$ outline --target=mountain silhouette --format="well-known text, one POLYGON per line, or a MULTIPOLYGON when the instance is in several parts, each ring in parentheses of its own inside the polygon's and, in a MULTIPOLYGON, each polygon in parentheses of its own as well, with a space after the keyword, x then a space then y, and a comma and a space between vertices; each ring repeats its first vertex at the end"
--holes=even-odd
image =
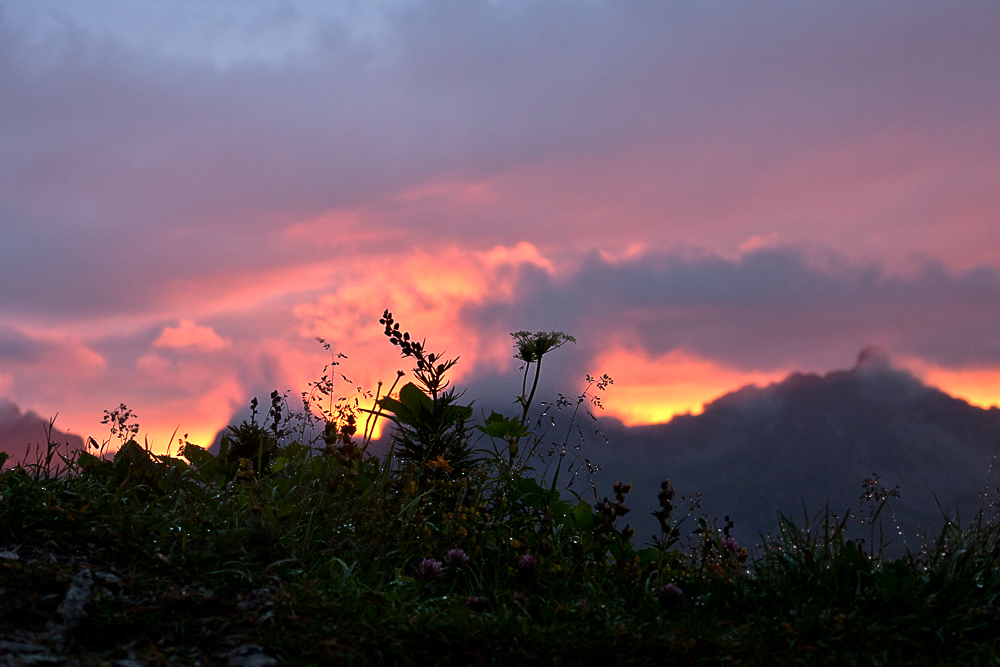
MULTIPOLYGON (((702 512, 720 521, 727 514, 735 521, 734 535, 743 544, 759 543, 761 534, 777 532, 779 511, 802 526, 805 509, 810 519, 827 507, 840 516, 864 514, 868 507, 860 501, 863 479, 879 474, 879 487, 899 489, 899 497, 889 499, 893 517, 883 512, 885 540, 893 539, 893 549, 918 546, 923 535, 933 536, 944 524, 943 512, 968 524, 983 506, 984 493, 1000 485, 1000 471, 990 471, 1000 438, 1000 409, 981 409, 924 384, 905 371, 894 369, 883 351, 867 347, 853 369, 821 375, 797 373, 767 387, 747 386, 707 403, 702 414, 677 416, 665 424, 626 428, 615 420, 604 418, 599 422, 610 443, 598 445, 592 458, 603 467, 595 477, 599 491, 619 480, 633 482, 628 519, 637 529, 637 540, 643 544, 658 529, 650 513, 658 507, 655 498, 662 480, 670 478, 678 494, 702 493, 702 512)), ((871 537, 854 519, 855 536, 871 537)))
MULTIPOLYGON (((16 462, 35 463, 35 449, 37 444, 44 457, 46 445, 46 431, 50 422, 31 411, 22 414, 17 404, 5 399, 0 399, 0 451, 8 454, 10 458, 4 466, 6 468, 12 467, 16 462)), ((65 454, 72 450, 84 448, 83 439, 79 436, 69 434, 53 428, 51 435, 53 442, 64 443, 60 450, 65 454)))

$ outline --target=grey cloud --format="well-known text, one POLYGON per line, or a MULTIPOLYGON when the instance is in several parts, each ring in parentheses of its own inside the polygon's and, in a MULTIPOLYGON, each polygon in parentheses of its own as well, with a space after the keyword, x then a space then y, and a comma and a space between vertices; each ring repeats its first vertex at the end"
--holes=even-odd
POLYGON ((694 259, 664 254, 649 254, 632 261, 608 263, 595 255, 574 273, 556 280, 536 271, 521 278, 519 297, 514 304, 492 303, 466 311, 469 323, 490 328, 562 329, 577 335, 588 356, 594 357, 613 335, 658 355, 679 347, 743 368, 835 368, 849 360, 866 344, 880 343, 895 353, 912 354, 946 365, 1000 364, 1000 315, 994 305, 1000 301, 1000 271, 985 267, 955 273, 931 262, 910 278, 891 274, 878 265, 855 265, 840 259, 826 267, 814 266, 797 250, 787 248, 758 251, 733 261, 714 256, 694 259))
MULTIPOLYGON (((895 127, 946 139, 975 127, 979 146, 1000 146, 994 119, 1000 85, 998 27, 1000 12, 992 2, 943 7, 935 3, 843 3, 823 9, 792 4, 738 9, 713 3, 521 3, 415 2, 349 6, 342 15, 326 15, 311 3, 287 5, 292 13, 275 18, 257 6, 235 21, 215 12, 194 27, 131 15, 134 26, 104 29, 92 15, 125 22, 121 15, 42 9, 17 4, 0 29, 0 242, 2 306, 32 313, 123 312, 160 307, 175 276, 212 278, 233 271, 294 265, 323 258, 319 250, 274 242, 286 220, 331 208, 360 205, 440 177, 483 178, 544 160, 614 155, 640 144, 655 145, 665 170, 662 190, 677 186, 678 163, 717 154, 692 174, 717 173, 720 190, 739 192, 757 171, 820 151, 832 141, 859 142, 895 127), (272 58, 270 49, 305 24, 308 48, 272 58), (220 68, 215 40, 231 51, 232 60, 220 68)), ((486 226, 518 239, 538 233, 538 214, 511 220, 501 211, 487 214, 488 225, 405 213, 385 223, 406 239, 480 238, 486 226)), ((682 181, 679 192, 691 185, 687 209, 700 206, 714 192, 682 181)), ((670 234, 665 223, 646 235, 670 234)), ((973 194, 992 191, 985 182, 973 194)))
POLYGON ((5 91, 3 142, 11 151, 4 181, 55 199, 92 200, 99 213, 173 221, 267 208, 315 208, 343 204, 455 170, 488 173, 540 157, 612 151, 653 136, 672 143, 720 132, 763 130, 778 142, 808 140, 801 129, 790 134, 790 120, 815 130, 846 122, 848 134, 904 116, 939 127, 954 114, 993 114, 996 42, 982 38, 1000 14, 986 5, 943 10, 930 5, 873 13, 850 3, 838 12, 800 11, 754 15, 747 11, 691 10, 674 3, 628 8, 608 3, 404 3, 383 10, 391 40, 374 44, 351 39, 344 21, 326 21, 328 36, 310 57, 273 66, 252 65, 226 70, 154 57, 133 47, 76 35, 64 41, 65 55, 55 63, 24 65, 26 47, 9 27, 0 72, 5 91), (960 30, 966 35, 956 50, 951 34, 960 30))
POLYGON ((92 364, 94 360, 85 358, 81 355, 82 349, 66 342, 33 337, 15 329, 0 325, 0 363, 7 367, 14 364, 25 365, 64 364, 67 369, 75 366, 92 364))

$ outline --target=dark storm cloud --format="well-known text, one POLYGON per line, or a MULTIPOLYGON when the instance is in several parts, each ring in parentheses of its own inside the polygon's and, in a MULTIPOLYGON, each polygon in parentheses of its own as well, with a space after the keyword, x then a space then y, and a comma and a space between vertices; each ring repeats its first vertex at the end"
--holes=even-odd
POLYGON ((515 304, 492 303, 466 311, 470 321, 495 328, 563 329, 577 334, 589 355, 596 356, 611 337, 628 344, 636 344, 657 355, 679 347, 740 368, 778 368, 796 364, 807 368, 843 366, 866 344, 880 343, 895 353, 914 355, 945 365, 995 365, 1000 363, 1000 314, 994 306, 1000 301, 1000 271, 984 267, 957 273, 930 262, 911 276, 892 275, 877 265, 857 265, 829 255, 822 266, 792 248, 761 250, 732 260, 714 256, 695 258, 651 253, 630 261, 608 262, 595 255, 573 273, 554 279, 539 271, 526 272, 520 282, 520 296, 515 304))

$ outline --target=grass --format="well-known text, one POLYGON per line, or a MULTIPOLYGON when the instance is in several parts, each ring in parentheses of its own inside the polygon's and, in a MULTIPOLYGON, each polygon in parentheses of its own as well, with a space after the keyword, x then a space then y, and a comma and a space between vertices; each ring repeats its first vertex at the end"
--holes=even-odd
POLYGON ((88 665, 133 659, 152 664, 312 664, 632 664, 986 665, 999 663, 1000 530, 987 512, 966 528, 949 523, 935 539, 903 557, 890 559, 881 550, 846 538, 847 520, 825 512, 801 527, 782 517, 776 536, 751 558, 720 528, 676 505, 669 481, 659 495, 662 534, 656 545, 635 545, 626 519, 629 485, 617 484, 608 497, 585 499, 558 485, 571 454, 568 434, 608 379, 594 380, 580 397, 544 407, 542 419, 527 423, 541 357, 572 338, 557 332, 515 335, 526 378, 514 417, 494 413, 477 426, 444 375, 455 364, 417 345, 385 312, 386 334, 415 365, 418 382, 369 397, 336 398, 336 357, 303 398, 303 411, 294 414, 276 391, 260 421, 255 400, 250 421, 229 428, 217 456, 186 443, 181 457, 154 455, 136 441, 139 426, 125 406, 105 414, 118 450, 109 455, 110 440, 87 452, 63 452, 53 442, 34 464, 25 461, 0 474, 0 600, 0 647, 19 660, 71 658, 88 665), (377 457, 370 453, 372 419, 379 415, 394 422, 393 449, 377 457), (67 606, 67 590, 80 589, 87 570, 92 581, 77 612, 67 606), (562 442, 542 426, 558 412, 562 442))

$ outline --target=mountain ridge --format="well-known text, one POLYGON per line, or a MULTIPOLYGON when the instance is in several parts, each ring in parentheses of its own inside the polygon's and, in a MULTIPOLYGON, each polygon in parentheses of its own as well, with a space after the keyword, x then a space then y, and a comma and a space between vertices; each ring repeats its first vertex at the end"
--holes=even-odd
POLYGON ((804 507, 812 515, 827 507, 839 514, 861 512, 862 480, 878 474, 883 488, 899 487, 901 497, 890 500, 890 507, 909 544, 939 529, 945 520, 940 509, 967 522, 983 504, 991 462, 1000 441, 1000 408, 982 409, 920 382, 907 372, 893 368, 884 356, 862 353, 855 368, 826 374, 796 373, 765 387, 748 385, 715 399, 698 415, 680 415, 663 424, 627 427, 609 417, 598 420, 610 444, 598 444, 594 457, 603 467, 596 480, 599 490, 618 479, 634 482, 630 518, 642 538, 656 528, 651 517, 660 480, 670 478, 679 493, 703 493, 703 508, 711 518, 730 515, 736 523, 734 531, 743 542, 758 542, 761 535, 776 530, 778 511, 799 521, 804 507))
MULTIPOLYGON (((36 445, 44 450, 47 430, 50 422, 30 410, 23 413, 17 405, 8 399, 0 399, 0 452, 8 453, 9 459, 3 467, 8 468, 25 459, 36 445)), ((51 434, 53 442, 69 444, 69 450, 84 449, 84 442, 82 437, 53 428, 51 434)), ((67 453, 67 449, 62 448, 63 453, 67 453)), ((35 462, 30 457, 28 463, 35 462)))

